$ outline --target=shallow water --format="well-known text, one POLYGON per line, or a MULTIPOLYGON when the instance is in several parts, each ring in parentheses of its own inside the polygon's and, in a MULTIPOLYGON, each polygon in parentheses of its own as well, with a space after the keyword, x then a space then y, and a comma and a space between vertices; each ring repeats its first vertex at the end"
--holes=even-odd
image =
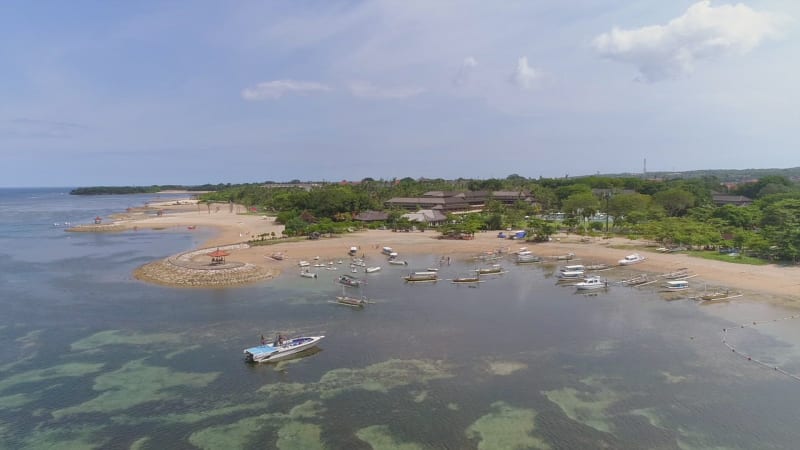
MULTIPOLYGON (((754 320, 785 317, 787 312, 744 302, 707 308, 688 301, 664 302, 656 293, 614 286, 593 296, 576 295, 573 288, 556 286, 549 267, 505 264, 508 274, 490 277, 476 288, 446 283, 406 285, 400 278, 410 269, 437 265, 439 255, 411 258, 409 268, 387 266, 380 272, 363 276, 369 281, 360 293, 377 301, 362 311, 327 303, 343 289, 334 280, 342 271, 321 271, 317 280, 290 276, 258 285, 225 289, 174 289, 143 284, 131 278, 132 269, 145 262, 197 246, 208 231, 173 230, 108 234, 66 233, 53 223, 82 222, 151 200, 152 196, 72 197, 59 190, 0 190, 0 338, 0 448, 205 448, 355 449, 662 448, 793 448, 800 437, 796 407, 800 398, 800 383, 731 354, 721 343, 721 330, 754 315, 754 320), (249 365, 242 361, 242 349, 280 331, 286 334, 326 334, 319 350, 279 364, 249 365)), ((731 337, 739 347, 791 369, 799 368, 797 324, 791 320, 744 330, 731 337)), ((477 266, 469 260, 442 267, 443 279, 462 275, 477 266)))

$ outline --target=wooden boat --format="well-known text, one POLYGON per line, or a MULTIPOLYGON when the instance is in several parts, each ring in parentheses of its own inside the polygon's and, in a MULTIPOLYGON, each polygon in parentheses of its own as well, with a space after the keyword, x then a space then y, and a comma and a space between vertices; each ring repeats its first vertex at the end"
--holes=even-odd
POLYGON ((699 300, 705 302, 711 302, 724 301, 729 299, 736 298, 743 296, 740 292, 732 292, 728 290, 724 291, 706 292, 701 295, 696 296, 691 298, 695 300, 699 300))
POLYGON ((575 287, 579 290, 588 290, 603 289, 608 287, 608 282, 596 276, 584 278, 584 281, 575 284, 575 287))
POLYGON ((599 263, 597 264, 590 264, 585 266, 585 270, 588 271, 601 271, 609 269, 611 267, 607 264, 599 263))
POLYGON ((503 267, 498 264, 496 264, 489 267, 481 268, 476 269, 475 272, 476 271, 478 275, 495 274, 499 274, 503 273, 503 267))
POLYGON ((343 295, 336 297, 336 301, 332 302, 333 303, 356 308, 362 308, 369 303, 367 299, 362 297, 363 298, 357 298, 343 295))
POLYGON ((339 283, 343 284, 343 285, 351 287, 357 287, 361 286, 362 281, 358 279, 349 275, 341 275, 338 279, 339 283))
POLYGON ((561 255, 557 255, 553 257, 554 259, 559 260, 570 260, 574 259, 576 255, 573 253, 566 253, 568 254, 561 255))
POLYGON ((270 255, 270 258, 274 259, 272 260, 276 260, 280 261, 284 259, 284 255, 280 252, 275 252, 270 255))
POLYGON ((460 283, 478 283, 482 282, 478 273, 474 276, 459 277, 449 280, 453 283, 459 284, 460 283))
POLYGON ((647 258, 637 253, 634 254, 628 255, 622 259, 618 261, 619 265, 625 266, 640 263, 646 260, 647 258))
POLYGON ((661 275, 662 278, 670 279, 674 279, 685 278, 689 275, 688 268, 679 268, 672 272, 666 273, 661 275))
POLYGON ((299 337, 280 342, 275 342, 271 344, 265 344, 258 346, 244 349, 245 359, 247 362, 254 363, 269 362, 281 360, 315 346, 326 336, 310 336, 308 337, 299 337))
POLYGON ((627 286, 637 286, 649 282, 648 275, 646 274, 641 274, 634 277, 621 281, 620 283, 627 286))
POLYGON ((409 275, 402 278, 407 282, 434 282, 438 281, 438 272, 428 271, 417 271, 409 273, 409 275))
POLYGON ((372 267, 366 267, 365 269, 365 273, 373 273, 377 272, 381 270, 381 267, 379 266, 374 266, 372 267))

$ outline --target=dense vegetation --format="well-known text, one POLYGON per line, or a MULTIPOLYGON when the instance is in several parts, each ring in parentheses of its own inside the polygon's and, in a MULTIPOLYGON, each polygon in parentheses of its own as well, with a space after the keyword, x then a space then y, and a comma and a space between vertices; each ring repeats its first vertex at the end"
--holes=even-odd
POLYGON ((529 231, 529 240, 545 240, 558 230, 588 235, 604 233, 613 233, 656 240, 665 246, 714 249, 723 248, 737 249, 737 253, 769 259, 796 261, 800 258, 800 186, 784 176, 767 175, 754 182, 741 184, 729 191, 715 176, 648 180, 637 177, 596 176, 556 179, 529 179, 515 174, 502 179, 474 180, 413 179, 387 180, 365 179, 357 183, 325 184, 308 189, 252 184, 231 186, 202 196, 203 200, 241 203, 260 214, 271 213, 286 227, 285 235, 293 236, 343 232, 363 225, 353 220, 359 212, 371 210, 387 211, 389 218, 383 223, 369 223, 370 227, 386 226, 400 230, 415 228, 424 230, 428 226, 400 217, 407 211, 386 209, 383 202, 393 197, 417 197, 428 191, 527 191, 536 201, 532 205, 521 201, 509 206, 490 199, 480 213, 448 215, 447 222, 437 228, 445 237, 466 237, 482 230, 522 229, 529 231), (748 196, 755 201, 749 206, 715 206, 711 199, 713 192, 748 196))
POLYGON ((134 186, 103 186, 83 187, 75 188, 70 191, 70 195, 114 195, 131 194, 154 193, 169 190, 202 191, 215 191, 229 188, 231 184, 219 184, 215 185, 205 184, 207 185, 193 186, 170 185, 134 186))

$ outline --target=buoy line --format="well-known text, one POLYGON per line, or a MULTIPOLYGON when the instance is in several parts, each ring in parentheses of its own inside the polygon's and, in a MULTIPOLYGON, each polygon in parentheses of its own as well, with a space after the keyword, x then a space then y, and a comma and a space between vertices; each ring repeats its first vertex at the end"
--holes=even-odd
MULTIPOLYGON (((745 359, 789 377, 797 381, 800 381, 800 375, 795 374, 787 371, 778 366, 766 363, 766 362, 759 360, 746 353, 740 351, 727 341, 728 330, 732 328, 722 328, 722 343, 733 352, 745 359)), ((755 321, 739 325, 738 329, 752 328, 767 323, 773 323, 781 321, 795 319, 800 317, 800 315, 792 315, 792 316, 776 319, 759 321, 755 321)))

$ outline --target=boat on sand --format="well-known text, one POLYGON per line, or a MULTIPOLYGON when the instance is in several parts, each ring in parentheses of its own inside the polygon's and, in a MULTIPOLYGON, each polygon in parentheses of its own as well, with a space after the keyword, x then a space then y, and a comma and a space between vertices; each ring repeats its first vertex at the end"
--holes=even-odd
POLYGON ((640 263, 646 260, 647 258, 637 253, 635 253, 626 256, 618 261, 619 265, 625 266, 640 263))

